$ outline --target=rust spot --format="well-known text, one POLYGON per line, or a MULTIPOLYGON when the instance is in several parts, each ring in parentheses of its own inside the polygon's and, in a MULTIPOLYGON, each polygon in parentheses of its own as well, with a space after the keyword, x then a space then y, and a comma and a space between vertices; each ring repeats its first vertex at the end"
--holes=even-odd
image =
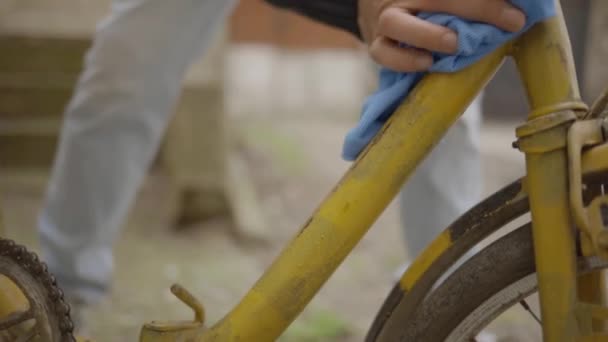
POLYGON ((313 220, 314 216, 311 216, 304 224, 300 230, 299 231, 297 235, 298 238, 311 224, 313 220))
POLYGON ((571 58, 569 58, 568 53, 560 44, 557 48, 558 54, 560 59, 560 63, 565 67, 566 67, 569 65, 569 61, 571 61, 571 58))
POLYGON ((448 228, 453 241, 458 240, 461 236, 465 235, 468 231, 476 229, 484 220, 498 212, 502 211, 504 207, 512 205, 512 202, 522 190, 522 186, 521 179, 512 183, 480 203, 471 209, 457 220, 448 228))

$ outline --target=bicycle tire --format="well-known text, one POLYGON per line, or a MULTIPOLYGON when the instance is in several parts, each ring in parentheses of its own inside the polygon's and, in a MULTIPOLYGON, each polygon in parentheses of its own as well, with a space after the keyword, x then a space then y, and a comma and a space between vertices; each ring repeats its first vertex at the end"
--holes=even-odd
MULTIPOLYGON (((446 341, 452 342, 461 341, 468 341, 503 312, 536 291, 536 282, 534 258, 530 224, 526 224, 492 243, 459 267, 424 300, 414 313, 408 317, 398 317, 399 312, 395 311, 390 320, 401 320, 400 331, 384 331, 375 337, 376 341, 403 341, 431 342, 446 341)), ((578 264, 581 271, 603 268, 608 266, 597 259, 588 260, 580 259, 578 264)))

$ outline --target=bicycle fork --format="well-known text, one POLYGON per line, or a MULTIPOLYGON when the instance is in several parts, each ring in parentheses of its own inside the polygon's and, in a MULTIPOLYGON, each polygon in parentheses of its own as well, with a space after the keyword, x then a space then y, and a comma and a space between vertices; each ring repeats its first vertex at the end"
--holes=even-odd
POLYGON ((603 274, 597 272, 581 276, 577 274, 577 251, 581 251, 585 257, 608 255, 608 229, 608 198, 599 196, 586 209, 583 205, 581 165, 581 155, 583 147, 604 143, 603 120, 581 120, 588 114, 588 108, 581 102, 570 45, 558 2, 558 16, 534 28, 515 43, 513 52, 521 77, 525 84, 532 110, 527 123, 517 129, 517 147, 526 154, 527 177, 525 186, 529 196, 533 225, 533 234, 541 310, 544 342, 599 341, 608 339, 608 335, 601 335, 603 324, 600 319, 608 319, 608 310, 602 305, 605 301, 605 284, 603 274), (580 234, 580 244, 577 238, 580 234))
MULTIPOLYGON (((526 153, 527 177, 525 186, 529 196, 532 215, 535 255, 541 304, 544 341, 608 341, 604 323, 608 318, 608 310, 606 306, 606 282, 603 272, 578 274, 577 255, 582 255, 586 261, 592 262, 598 258, 606 259, 608 255, 608 196, 601 193, 588 193, 588 206, 584 206, 581 164, 583 147, 600 145, 605 152, 605 138, 608 134, 608 121, 601 119, 579 121, 573 109, 554 112, 532 120, 518 129, 518 147, 526 153)), ((606 153, 596 153, 605 158, 606 153)))

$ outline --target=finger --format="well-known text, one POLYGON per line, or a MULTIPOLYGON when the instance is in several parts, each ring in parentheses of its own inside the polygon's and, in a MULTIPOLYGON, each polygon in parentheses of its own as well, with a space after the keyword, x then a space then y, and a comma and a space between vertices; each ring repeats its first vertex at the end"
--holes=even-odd
POLYGON ((424 71, 429 69, 433 62, 431 54, 425 51, 413 48, 403 48, 398 46, 397 43, 385 37, 378 37, 372 44, 370 48, 370 54, 376 62, 392 70, 403 72, 424 71))
POLYGON ((525 14, 520 10, 504 0, 465 0, 458 1, 450 0, 418 0, 415 5, 421 7, 417 9, 426 11, 447 13, 470 20, 478 21, 490 24, 507 31, 515 32, 523 29, 526 19, 525 14))
POLYGON ((448 28, 434 24, 416 17, 400 8, 390 7, 383 11, 380 15, 378 23, 378 35, 387 37, 393 40, 417 47, 417 48, 446 53, 456 53, 458 42, 458 38, 456 34, 448 28))

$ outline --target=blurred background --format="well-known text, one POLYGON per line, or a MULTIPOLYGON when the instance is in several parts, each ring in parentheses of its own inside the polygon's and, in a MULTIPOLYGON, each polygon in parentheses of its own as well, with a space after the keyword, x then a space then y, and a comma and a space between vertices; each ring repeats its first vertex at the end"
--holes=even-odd
MULTIPOLYGON (((169 286, 177 281, 197 295, 205 305, 210 323, 220 318, 244 294, 350 165, 340 159, 342 139, 358 118, 363 100, 375 89, 376 73, 362 46, 350 36, 289 13, 273 9, 261 1, 243 0, 217 37, 213 49, 190 70, 180 100, 159 154, 117 245, 117 269, 112 296, 88 314, 92 334, 100 341, 136 341, 141 324, 147 320, 190 319, 190 312, 169 293, 169 286)), ((109 0, 3 0, 0 4, 0 201, 10 237, 37 249, 36 219, 57 141, 63 110, 69 99, 96 24, 108 10, 109 0)), ((392 205, 281 340, 286 341, 360 341, 394 280, 393 274, 405 260, 396 203, 392 205)), ((526 117, 527 111, 524 94, 512 65, 508 62, 488 88, 484 104, 484 125, 482 143, 486 193, 490 193, 523 174, 523 160, 519 152, 510 149, 515 125, 526 117)), ((604 60, 608 55, 608 2, 601 0, 563 0, 584 96, 588 101, 598 94, 608 73, 604 60)), ((502 341, 525 341, 536 333, 523 328, 509 329, 509 321, 496 330, 502 341)))

